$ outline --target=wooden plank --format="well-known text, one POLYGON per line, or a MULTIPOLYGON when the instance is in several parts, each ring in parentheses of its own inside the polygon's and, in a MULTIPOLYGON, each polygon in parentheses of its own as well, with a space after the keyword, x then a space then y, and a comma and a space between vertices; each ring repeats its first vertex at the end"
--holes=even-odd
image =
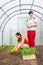
POLYGON ((26 55, 28 56, 23 55, 23 60, 35 59, 36 59, 36 55, 34 54, 30 55, 26 55))

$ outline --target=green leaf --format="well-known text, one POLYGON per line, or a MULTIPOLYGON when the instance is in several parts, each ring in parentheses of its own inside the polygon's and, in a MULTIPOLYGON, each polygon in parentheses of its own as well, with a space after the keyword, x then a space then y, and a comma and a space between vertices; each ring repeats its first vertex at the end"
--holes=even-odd
POLYGON ((0 46, 0 51, 5 49, 6 47, 6 45, 2 45, 4 46, 0 46))
POLYGON ((24 47, 21 53, 23 54, 21 55, 28 55, 35 54, 36 50, 36 48, 26 48, 24 47))

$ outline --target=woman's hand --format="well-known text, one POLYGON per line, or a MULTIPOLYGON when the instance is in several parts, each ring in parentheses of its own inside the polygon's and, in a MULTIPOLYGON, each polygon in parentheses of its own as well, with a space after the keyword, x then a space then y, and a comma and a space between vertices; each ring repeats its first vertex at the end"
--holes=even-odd
POLYGON ((37 22, 29 26, 29 28, 36 27, 38 26, 37 22))

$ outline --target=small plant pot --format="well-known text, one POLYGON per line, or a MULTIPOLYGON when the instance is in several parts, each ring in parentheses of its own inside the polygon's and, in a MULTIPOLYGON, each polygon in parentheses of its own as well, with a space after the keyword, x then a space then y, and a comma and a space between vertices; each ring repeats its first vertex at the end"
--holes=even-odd
POLYGON ((36 59, 36 55, 34 54, 30 55, 23 55, 23 60, 29 60, 36 59))

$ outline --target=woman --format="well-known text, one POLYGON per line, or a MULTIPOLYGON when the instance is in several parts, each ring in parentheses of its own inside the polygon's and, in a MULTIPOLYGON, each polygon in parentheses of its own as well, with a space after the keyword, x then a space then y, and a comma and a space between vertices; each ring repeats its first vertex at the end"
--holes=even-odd
POLYGON ((29 47, 28 40, 24 37, 18 32, 16 34, 18 45, 16 46, 20 45, 22 48, 24 46, 29 47))
POLYGON ((33 15, 33 11, 29 11, 28 15, 29 13, 29 19, 27 23, 27 35, 29 42, 29 47, 35 47, 35 43, 36 31, 36 30, 37 25, 38 27, 37 20, 33 15))
POLYGON ((18 51, 20 48, 25 47, 29 47, 29 44, 27 43, 29 43, 27 39, 24 37, 18 32, 15 34, 17 38, 17 45, 9 52, 12 53, 18 51))

